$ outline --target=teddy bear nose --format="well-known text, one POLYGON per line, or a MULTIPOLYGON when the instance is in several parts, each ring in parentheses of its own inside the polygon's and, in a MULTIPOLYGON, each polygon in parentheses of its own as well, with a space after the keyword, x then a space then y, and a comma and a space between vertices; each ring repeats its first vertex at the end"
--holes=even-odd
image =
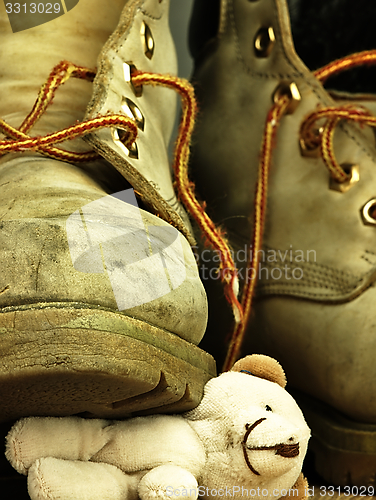
MULTIPOLYGON (((276 451, 276 454, 282 456, 282 457, 291 458, 296 457, 298 456, 300 451, 299 448, 299 443, 294 443, 292 444, 280 444, 275 447, 276 451)), ((292 439, 291 437, 290 440, 292 439)))

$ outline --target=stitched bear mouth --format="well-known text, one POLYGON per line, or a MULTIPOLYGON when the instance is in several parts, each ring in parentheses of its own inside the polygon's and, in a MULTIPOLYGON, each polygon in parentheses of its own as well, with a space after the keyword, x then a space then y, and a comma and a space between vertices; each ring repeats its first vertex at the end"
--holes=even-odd
POLYGON ((255 428, 258 425, 263 421, 267 419, 265 417, 259 419, 251 425, 246 423, 246 431, 242 443, 243 452, 246 463, 249 469, 256 475, 261 475, 255 469, 250 462, 247 451, 252 450, 276 450, 276 454, 286 458, 293 458, 299 455, 299 443, 287 444, 283 443, 272 446, 248 447, 246 445, 247 440, 250 434, 255 428))

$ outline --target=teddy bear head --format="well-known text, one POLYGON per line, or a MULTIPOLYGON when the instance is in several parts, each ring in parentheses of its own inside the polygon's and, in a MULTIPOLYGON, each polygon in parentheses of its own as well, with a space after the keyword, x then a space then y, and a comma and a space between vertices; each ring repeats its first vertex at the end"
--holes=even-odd
POLYGON ((235 485, 252 490, 261 486, 270 494, 261 496, 276 499, 295 484, 300 474, 310 435, 310 431, 299 408, 294 400, 285 389, 286 380, 283 370, 275 360, 266 356, 252 355, 238 361, 230 372, 226 372, 211 380, 206 385, 203 398, 199 406, 185 415, 187 419, 199 435, 204 445, 208 458, 204 483, 217 486, 235 485))

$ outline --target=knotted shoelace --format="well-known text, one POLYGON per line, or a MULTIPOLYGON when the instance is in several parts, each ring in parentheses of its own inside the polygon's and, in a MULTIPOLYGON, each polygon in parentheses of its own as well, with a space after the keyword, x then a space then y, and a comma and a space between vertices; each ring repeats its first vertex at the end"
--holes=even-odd
MULTIPOLYGON (((229 344, 223 371, 229 370, 239 356, 240 351, 248 325, 257 278, 257 273, 251 274, 251 278, 244 283, 240 301, 238 300, 239 284, 237 271, 229 244, 223 230, 215 225, 206 212, 205 202, 199 202, 195 194, 194 183, 189 180, 188 169, 190 143, 197 113, 197 107, 193 88, 188 81, 172 76, 136 71, 131 76, 134 87, 145 85, 163 86, 173 89, 180 94, 182 101, 182 114, 173 160, 174 183, 179 199, 197 223, 207 240, 217 252, 220 258, 218 273, 224 285, 225 295, 233 310, 235 325, 229 344)), ((32 110, 17 130, 0 118, 0 131, 8 139, 0 141, 0 156, 10 152, 31 150, 56 159, 72 163, 92 161, 101 157, 97 153, 90 151, 79 153, 57 148, 53 145, 86 135, 102 128, 113 127, 124 131, 122 138, 124 145, 129 148, 137 140, 137 126, 134 120, 118 114, 105 115, 78 123, 55 133, 40 137, 30 137, 28 133, 52 102, 57 89, 71 77, 93 81, 95 74, 94 70, 78 66, 63 60, 51 73, 46 83, 42 86, 32 110)), ((319 148, 324 162, 333 178, 340 183, 349 180, 349 175, 339 164, 334 156, 333 139, 335 129, 340 121, 351 121, 376 127, 376 119, 367 110, 351 105, 342 105, 321 108, 314 111, 305 118, 301 126, 300 134, 308 149, 319 148), (316 123, 325 119, 325 123, 321 125, 318 134, 316 123)), ((273 151, 276 141, 278 129, 291 100, 288 95, 280 95, 269 111, 265 124, 259 163, 254 205, 255 205, 251 246, 253 250, 247 269, 258 269, 264 228, 269 175, 273 151)), ((341 71, 365 64, 374 64, 376 60, 376 51, 365 51, 336 61, 313 73, 322 82, 341 71)))

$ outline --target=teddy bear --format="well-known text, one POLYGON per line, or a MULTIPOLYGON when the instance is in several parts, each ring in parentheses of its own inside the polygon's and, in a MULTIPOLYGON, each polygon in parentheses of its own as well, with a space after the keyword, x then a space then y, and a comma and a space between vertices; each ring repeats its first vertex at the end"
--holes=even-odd
POLYGON ((239 360, 232 369, 207 382, 201 403, 194 409, 179 415, 167 415, 157 414, 130 418, 123 421, 111 421, 73 417, 33 417, 20 420, 12 428, 7 436, 6 457, 17 471, 28 475, 28 489, 31 500, 167 500, 207 498, 229 497, 233 500, 246 497, 278 500, 283 497, 306 498, 308 486, 301 472, 303 460, 307 449, 310 431, 298 406, 285 389, 286 379, 282 368, 274 359, 261 355, 252 355, 239 360))

